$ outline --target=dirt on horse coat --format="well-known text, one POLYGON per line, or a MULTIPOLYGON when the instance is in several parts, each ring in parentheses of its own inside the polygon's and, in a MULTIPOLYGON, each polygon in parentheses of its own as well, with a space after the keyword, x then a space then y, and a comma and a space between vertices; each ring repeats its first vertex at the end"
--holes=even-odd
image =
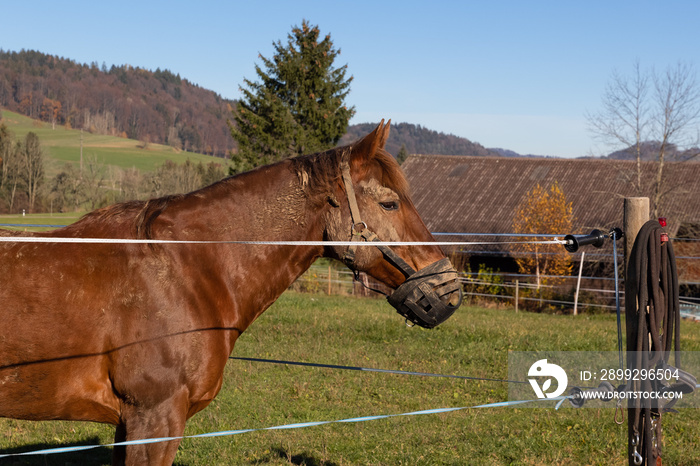
MULTIPOLYGON (((341 258, 347 247, 221 244, 69 244, 2 242, 0 252, 0 417, 35 420, 65 419, 101 422, 117 425, 115 441, 183 435, 186 420, 209 404, 221 389, 225 365, 239 335, 319 257, 341 258)), ((373 132, 351 146, 287 160, 227 179, 189 194, 118 204, 89 213, 73 225, 47 233, 26 235, 53 237, 229 241, 349 241, 352 224, 348 199, 339 168, 343 160, 349 162, 362 220, 384 241, 433 241, 409 198, 407 184, 393 158, 383 150, 390 127, 381 123, 373 132)), ((179 441, 114 448, 113 464, 172 464, 179 441)), ((371 275, 394 289, 406 278, 374 247, 359 247, 353 267, 371 275)), ((445 257, 437 246, 406 246, 393 249, 417 271, 445 257)), ((19 232, 0 231, 0 236, 19 236, 19 232)))

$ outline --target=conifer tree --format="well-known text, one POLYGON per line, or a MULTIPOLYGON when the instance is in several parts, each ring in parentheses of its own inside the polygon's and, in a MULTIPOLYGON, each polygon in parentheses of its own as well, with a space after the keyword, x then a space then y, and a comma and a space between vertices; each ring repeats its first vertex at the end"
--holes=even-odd
POLYGON ((400 165, 408 158, 408 152, 404 143, 402 145, 396 157, 397 161, 400 165))
POLYGON ((270 60, 259 54, 262 66, 256 64, 255 68, 259 81, 244 80, 243 96, 233 111, 234 122, 229 122, 232 136, 238 142, 238 149, 232 153, 231 173, 237 173, 288 157, 325 150, 334 146, 347 130, 348 122, 355 112, 354 107, 348 108, 344 103, 352 77, 346 78, 347 64, 335 69, 332 64, 341 51, 334 48, 329 34, 321 40, 318 26, 311 26, 305 19, 300 27, 293 27, 285 46, 280 40, 273 44, 276 53, 270 60))

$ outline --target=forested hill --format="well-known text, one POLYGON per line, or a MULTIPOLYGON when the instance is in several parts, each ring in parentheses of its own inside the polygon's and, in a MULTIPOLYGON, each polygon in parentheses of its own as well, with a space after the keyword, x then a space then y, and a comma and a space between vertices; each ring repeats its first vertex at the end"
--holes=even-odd
MULTIPOLYGON (((389 138, 385 148, 395 157, 404 145, 408 154, 457 155, 488 155, 495 156, 499 154, 465 138, 428 129, 421 126, 407 123, 392 124, 389 138)), ((370 132, 376 127, 377 123, 365 123, 350 126, 346 135, 340 140, 339 145, 343 145, 355 141, 370 132)))
MULTIPOLYGON (((210 155, 225 156, 236 146, 226 123, 235 101, 224 99, 214 92, 200 87, 167 70, 152 71, 127 65, 107 67, 96 63, 81 64, 69 59, 32 51, 11 52, 0 49, 0 107, 37 119, 74 128, 83 128, 94 133, 126 137, 142 141, 170 145, 176 148, 210 155)), ((485 155, 499 154, 467 139, 431 130, 419 125, 401 123, 393 124, 386 150, 396 156, 403 145, 409 154, 485 155)), ((340 141, 341 145, 357 140, 377 127, 376 122, 349 126, 347 134, 340 141)))
POLYGON ((214 92, 200 87, 166 70, 151 71, 127 65, 107 67, 94 62, 89 65, 33 51, 12 52, 0 50, 0 106, 33 118, 77 128, 84 128, 96 133, 122 136, 147 142, 168 144, 176 148, 214 155, 224 156, 234 145, 226 121, 230 114, 228 107, 234 103, 224 99, 214 92))

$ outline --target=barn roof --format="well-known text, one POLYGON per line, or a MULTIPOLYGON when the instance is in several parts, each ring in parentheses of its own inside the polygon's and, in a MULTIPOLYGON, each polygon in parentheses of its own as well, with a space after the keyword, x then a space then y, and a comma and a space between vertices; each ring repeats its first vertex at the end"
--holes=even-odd
MULTIPOLYGON (((556 181, 573 208, 574 233, 587 233, 594 228, 608 229, 615 226, 623 226, 623 198, 638 196, 629 179, 636 173, 636 161, 582 159, 520 158, 469 156, 414 155, 404 162, 402 167, 410 184, 414 204, 431 232, 481 233, 513 233, 513 220, 517 207, 537 184, 547 188, 556 181)), ((700 224, 700 163, 665 163, 665 178, 670 191, 663 204, 662 215, 668 218, 668 232, 675 236, 681 224, 700 224)), ((655 175, 655 162, 644 162, 642 166, 643 180, 649 186, 655 175)))

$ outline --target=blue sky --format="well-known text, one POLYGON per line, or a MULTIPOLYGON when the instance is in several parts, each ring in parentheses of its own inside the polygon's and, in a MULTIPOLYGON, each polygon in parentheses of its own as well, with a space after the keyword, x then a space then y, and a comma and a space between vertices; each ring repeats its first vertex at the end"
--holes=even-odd
POLYGON ((347 101, 357 109, 352 123, 377 122, 382 118, 418 124, 431 129, 462 136, 488 147, 503 147, 522 153, 563 156, 600 155, 611 150, 592 139, 585 120, 585 112, 596 112, 613 69, 627 74, 636 59, 644 67, 662 70, 681 61, 698 68, 700 2, 694 1, 482 1, 253 1, 122 1, 118 2, 42 1, 19 2, 3 0, 3 18, 0 22, 0 48, 7 50, 33 49, 87 63, 128 64, 149 69, 167 69, 228 98, 237 98, 244 77, 255 80, 254 63, 259 63, 258 54, 272 56, 272 41, 285 40, 292 27, 305 19, 330 35, 342 52, 336 63, 347 65, 354 78, 347 101))

